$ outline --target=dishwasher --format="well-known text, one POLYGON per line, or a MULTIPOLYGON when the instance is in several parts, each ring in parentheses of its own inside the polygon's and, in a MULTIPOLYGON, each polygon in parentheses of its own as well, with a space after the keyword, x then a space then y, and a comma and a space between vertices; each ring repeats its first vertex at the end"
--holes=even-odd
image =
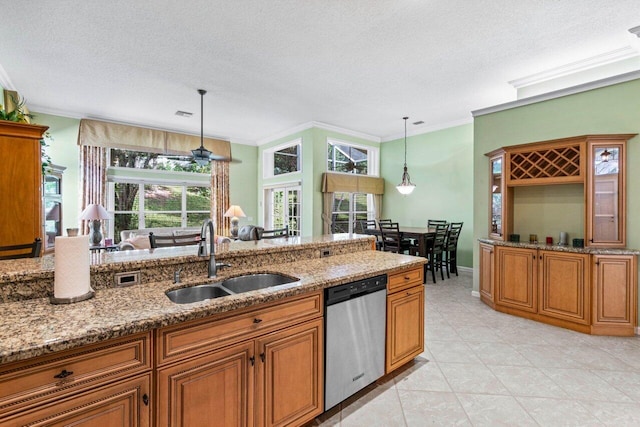
POLYGON ((325 294, 325 396, 324 407, 326 411, 384 375, 385 358, 386 293, 387 275, 373 277, 326 289, 325 294))

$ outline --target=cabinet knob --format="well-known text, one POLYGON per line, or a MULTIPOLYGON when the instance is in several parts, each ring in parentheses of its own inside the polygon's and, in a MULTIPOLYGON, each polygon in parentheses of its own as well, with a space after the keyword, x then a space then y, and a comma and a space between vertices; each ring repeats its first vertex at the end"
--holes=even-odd
POLYGON ((69 376, 73 375, 73 371, 68 371, 65 369, 63 369, 59 374, 53 376, 55 378, 63 379, 69 376))
POLYGON ((251 366, 254 366, 255 362, 255 356, 251 356, 249 359, 249 360, 251 364, 251 366))
POLYGON ((142 400, 145 406, 148 406, 149 404, 149 397, 146 393, 142 396, 142 400))
POLYGON ((254 324, 258 324, 258 323, 262 322, 262 319, 258 318, 254 318, 253 322, 254 324))
POLYGON ((261 360, 264 364, 266 356, 264 352, 260 354, 260 355, 261 360))

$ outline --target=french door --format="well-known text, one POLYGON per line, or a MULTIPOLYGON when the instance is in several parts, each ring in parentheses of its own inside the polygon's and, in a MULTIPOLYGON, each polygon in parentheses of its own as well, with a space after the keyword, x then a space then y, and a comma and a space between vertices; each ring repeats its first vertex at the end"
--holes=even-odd
POLYGON ((265 189, 265 229, 281 228, 287 225, 289 226, 289 234, 294 236, 301 234, 301 187, 299 184, 276 187, 265 189))

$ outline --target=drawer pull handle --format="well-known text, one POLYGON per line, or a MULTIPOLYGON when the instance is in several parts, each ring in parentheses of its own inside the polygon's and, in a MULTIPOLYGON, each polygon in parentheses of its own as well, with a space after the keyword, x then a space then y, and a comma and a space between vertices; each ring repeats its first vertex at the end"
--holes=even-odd
POLYGON ((262 322, 262 319, 258 318, 254 318, 253 322, 254 324, 258 324, 258 323, 262 322))
POLYGON ((142 397, 143 402, 145 406, 148 406, 149 404, 149 396, 146 394, 145 393, 142 397))
POLYGON ((410 280, 410 277, 406 276, 404 276, 404 280, 410 280))
POLYGON ((73 371, 68 371, 64 369, 58 374, 53 376, 56 378, 62 379, 67 377, 71 375, 73 375, 73 371))

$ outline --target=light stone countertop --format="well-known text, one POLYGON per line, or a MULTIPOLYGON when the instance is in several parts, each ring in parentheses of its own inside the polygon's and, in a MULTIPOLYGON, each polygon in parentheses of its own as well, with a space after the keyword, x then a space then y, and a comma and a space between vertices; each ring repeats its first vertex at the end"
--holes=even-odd
MULTIPOLYGON (((201 283, 210 283, 219 279, 198 279, 176 285, 169 281, 155 282, 128 287, 97 290, 94 299, 67 305, 51 305, 48 298, 43 298, 0 304, 0 363, 7 363, 153 329, 236 309, 250 306, 329 287, 392 271, 397 271, 423 265, 427 259, 371 250, 287 263, 276 264, 255 271, 227 269, 220 275, 220 279, 250 272, 276 272, 300 278, 300 282, 189 304, 175 304, 166 297, 165 290, 201 283)), ((271 244, 273 249, 282 245, 271 244)), ((264 246, 270 246, 264 241, 264 246)))
POLYGON ((481 238, 477 241, 496 246, 501 246, 518 248, 535 249, 563 252, 604 255, 640 255, 640 250, 623 248, 605 248, 585 247, 581 248, 568 245, 548 245, 544 243, 515 242, 494 240, 485 238, 481 238))

